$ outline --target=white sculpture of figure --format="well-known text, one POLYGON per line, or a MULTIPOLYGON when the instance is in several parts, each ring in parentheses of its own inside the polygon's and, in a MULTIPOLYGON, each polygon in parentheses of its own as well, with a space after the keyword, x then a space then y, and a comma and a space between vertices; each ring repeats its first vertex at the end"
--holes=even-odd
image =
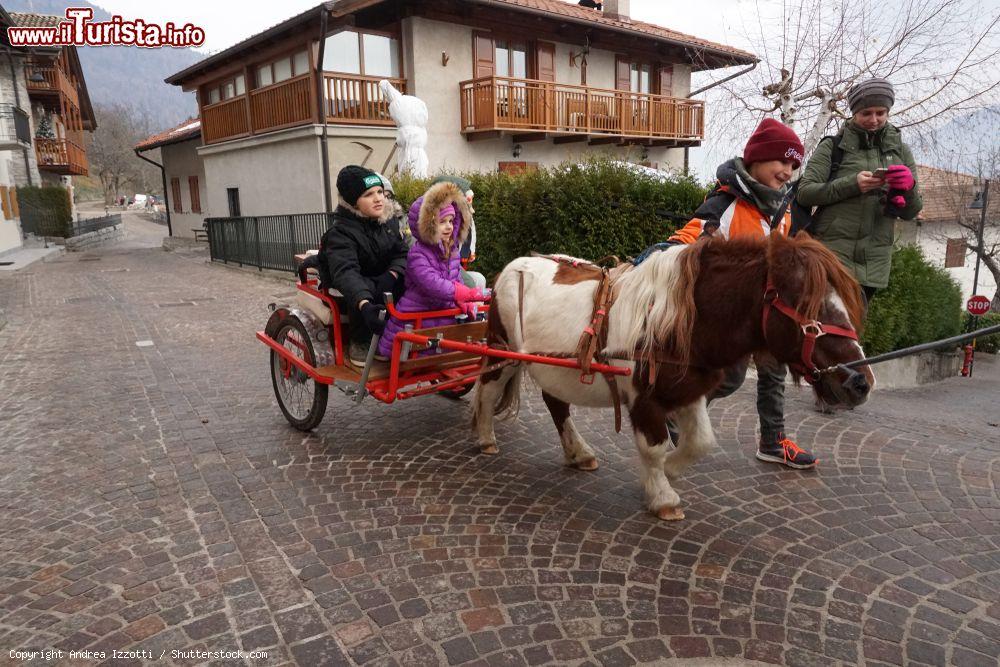
POLYGON ((416 178, 427 178, 429 162, 426 151, 427 141, 428 110, 426 104, 417 97, 401 94, 388 80, 380 80, 379 87, 382 93, 389 102, 389 113, 398 128, 396 143, 400 154, 397 160, 400 173, 408 174, 416 178))

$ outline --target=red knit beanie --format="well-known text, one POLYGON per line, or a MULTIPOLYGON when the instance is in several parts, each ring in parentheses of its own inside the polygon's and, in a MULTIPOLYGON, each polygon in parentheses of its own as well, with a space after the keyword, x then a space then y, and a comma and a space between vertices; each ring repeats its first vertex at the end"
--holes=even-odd
POLYGON ((768 118, 763 120, 750 137, 744 149, 743 160, 747 166, 755 162, 774 160, 792 160, 795 168, 799 168, 804 157, 804 146, 794 130, 774 119, 768 118))

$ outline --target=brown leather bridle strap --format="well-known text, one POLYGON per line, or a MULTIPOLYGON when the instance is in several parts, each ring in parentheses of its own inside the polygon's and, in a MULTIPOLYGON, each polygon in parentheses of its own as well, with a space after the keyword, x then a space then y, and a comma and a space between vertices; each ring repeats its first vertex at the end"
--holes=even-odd
POLYGON ((820 369, 813 363, 813 355, 817 339, 824 335, 833 335, 847 338, 857 341, 858 336, 855 330, 834 325, 826 324, 816 320, 809 320, 781 299, 769 277, 765 290, 762 318, 763 333, 766 341, 767 335, 769 314, 772 308, 791 319, 800 326, 804 336, 801 354, 801 364, 789 364, 789 366, 798 372, 811 384, 820 378, 820 369))

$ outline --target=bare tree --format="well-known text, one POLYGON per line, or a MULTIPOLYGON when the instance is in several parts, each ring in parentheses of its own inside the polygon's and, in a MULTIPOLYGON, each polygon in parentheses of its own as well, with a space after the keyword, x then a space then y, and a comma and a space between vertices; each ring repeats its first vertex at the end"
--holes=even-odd
POLYGON ((91 139, 88 153, 91 164, 102 185, 105 203, 111 203, 112 199, 130 189, 140 192, 147 192, 158 189, 159 181, 152 166, 138 159, 132 149, 142 139, 150 134, 149 123, 145 116, 132 107, 121 104, 95 106, 98 127, 91 139))
POLYGON ((716 107, 732 109, 735 113, 718 118, 716 129, 745 135, 748 123, 779 110, 782 121, 798 130, 809 154, 837 118, 847 118, 846 93, 856 82, 875 76, 889 78, 897 90, 892 122, 899 127, 924 128, 1000 100, 1000 12, 975 0, 786 0, 767 5, 758 0, 756 25, 743 27, 748 41, 761 60, 759 68, 720 87, 723 103, 716 107))
POLYGON ((980 290, 985 283, 985 273, 991 275, 997 288, 992 297, 993 309, 1000 312, 1000 146, 971 147, 974 154, 970 157, 967 151, 947 151, 942 146, 936 153, 934 162, 947 168, 933 168, 921 167, 921 185, 925 206, 922 213, 924 234, 940 244, 962 240, 964 244, 964 252, 981 261, 980 290), (970 207, 975 200, 981 202, 985 178, 990 178, 989 196, 984 218, 982 209, 970 207), (982 245, 978 240, 981 223, 983 227, 982 245))

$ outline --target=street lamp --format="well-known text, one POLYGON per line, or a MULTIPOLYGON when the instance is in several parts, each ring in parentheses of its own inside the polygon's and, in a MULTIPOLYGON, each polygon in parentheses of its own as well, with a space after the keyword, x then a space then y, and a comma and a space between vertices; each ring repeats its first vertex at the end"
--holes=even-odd
MULTIPOLYGON (((978 291, 978 283, 981 259, 983 248, 983 240, 985 223, 989 201, 989 191, 990 179, 984 179, 982 191, 976 193, 974 200, 968 207, 972 210, 980 210, 980 220, 977 232, 976 259, 972 296, 976 296, 978 291)), ((963 369, 962 374, 971 378, 974 361, 976 342, 974 338, 970 345, 966 346, 966 362, 963 369)), ((972 331, 978 327, 979 315, 971 315, 967 331, 972 331)))
POLYGON ((988 205, 990 179, 984 179, 984 184, 982 192, 977 192, 974 201, 969 205, 969 209, 981 211, 980 222, 977 232, 977 243, 976 262, 972 295, 976 295, 978 291, 978 284, 981 256, 983 248, 983 237, 988 205))

